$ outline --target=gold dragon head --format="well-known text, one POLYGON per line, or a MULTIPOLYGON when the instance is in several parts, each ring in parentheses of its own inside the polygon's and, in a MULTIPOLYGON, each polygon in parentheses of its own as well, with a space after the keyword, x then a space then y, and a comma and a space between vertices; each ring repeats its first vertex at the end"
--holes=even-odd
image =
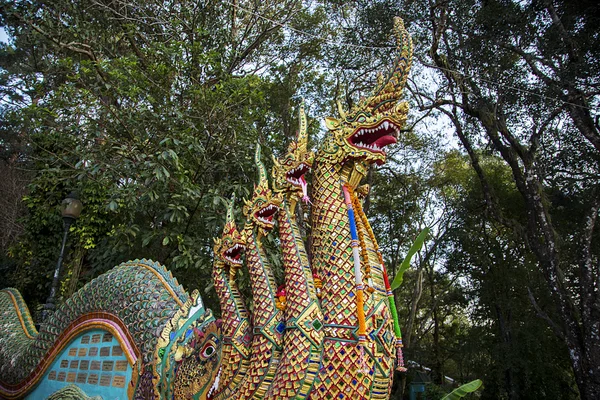
POLYGON ((188 329, 186 342, 176 344, 173 358, 178 365, 175 370, 173 399, 188 399, 193 398, 203 400, 211 398, 212 393, 215 389, 215 383, 220 369, 221 357, 222 335, 218 321, 214 321, 208 324, 188 329))
POLYGON ((152 365, 154 392, 155 398, 194 399, 205 400, 211 391, 218 374, 221 361, 222 339, 221 322, 215 319, 211 311, 204 308, 199 292, 195 290, 185 303, 171 316, 158 337, 152 365))
POLYGON ((273 156, 274 166, 272 170, 273 182, 273 190, 278 193, 281 192, 296 193, 304 199, 308 199, 307 186, 305 175, 311 168, 313 163, 314 155, 313 151, 308 151, 307 119, 304 109, 304 100, 299 106, 299 128, 296 139, 289 144, 287 152, 283 157, 278 159, 273 156))
POLYGON ((245 200, 244 213, 248 221, 258 227, 262 233, 269 231, 274 227, 274 217, 278 211, 283 199, 282 193, 274 194, 269 187, 266 169, 260 158, 261 156, 260 145, 257 144, 255 156, 255 163, 257 167, 259 175, 258 184, 255 184, 252 198, 249 200, 245 200))
POLYGON ((214 252, 215 256, 220 258, 229 268, 239 268, 242 264, 242 260, 241 258, 246 248, 244 238, 237 229, 234 217, 234 209, 235 195, 233 195, 228 205, 226 220, 221 238, 214 238, 214 252))
POLYGON ((347 113, 338 101, 338 108, 341 118, 337 119, 330 117, 325 120, 329 132, 318 154, 318 160, 331 163, 342 163, 350 159, 362 160, 367 163, 383 164, 386 160, 385 146, 395 143, 398 135, 405 124, 408 112, 408 104, 405 102, 397 103, 401 99, 411 65, 412 55, 412 42, 401 18, 394 18, 394 32, 396 37, 398 53, 394 67, 386 77, 379 75, 377 88, 370 97, 363 99, 347 113))

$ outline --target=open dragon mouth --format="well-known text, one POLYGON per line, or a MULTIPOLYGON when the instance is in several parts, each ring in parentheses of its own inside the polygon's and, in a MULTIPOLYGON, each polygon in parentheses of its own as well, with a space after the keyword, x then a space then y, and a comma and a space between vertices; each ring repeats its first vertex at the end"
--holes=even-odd
POLYGON ((238 265, 242 264, 241 256, 243 251, 245 250, 245 246, 240 244, 235 244, 234 246, 228 249, 224 252, 224 257, 225 259, 233 264, 238 264, 238 265))
POLYGON ((207 399, 213 399, 219 389, 220 383, 220 378, 222 370, 222 366, 220 367, 219 368, 218 373, 215 379, 213 384, 207 394, 207 399))
POLYGON ((361 149, 366 149, 374 153, 380 153, 385 155, 383 148, 386 146, 397 142, 396 137, 400 131, 400 127, 390 121, 385 119, 376 126, 372 127, 363 127, 359 129, 347 139, 350 144, 355 147, 361 149))
POLYGON ((286 180, 290 183, 294 185, 302 188, 303 194, 305 196, 307 196, 307 183, 304 176, 310 169, 310 166, 305 163, 301 163, 299 166, 286 173, 286 180))
POLYGON ((272 204, 261 209, 255 213, 255 217, 260 221, 268 225, 274 225, 273 220, 274 214, 278 211, 278 207, 272 204))

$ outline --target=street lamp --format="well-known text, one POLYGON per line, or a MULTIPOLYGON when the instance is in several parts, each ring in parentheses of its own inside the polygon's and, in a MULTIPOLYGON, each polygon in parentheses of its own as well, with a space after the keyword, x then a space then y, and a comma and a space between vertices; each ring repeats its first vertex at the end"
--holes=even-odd
POLYGON ((46 301, 42 314, 42 322, 46 322, 49 315, 55 308, 55 298, 60 278, 65 247, 68 235, 69 229, 73 222, 80 216, 83 206, 75 193, 71 192, 61 203, 61 212, 63 219, 64 232, 60 254, 54 274, 50 294, 46 301))

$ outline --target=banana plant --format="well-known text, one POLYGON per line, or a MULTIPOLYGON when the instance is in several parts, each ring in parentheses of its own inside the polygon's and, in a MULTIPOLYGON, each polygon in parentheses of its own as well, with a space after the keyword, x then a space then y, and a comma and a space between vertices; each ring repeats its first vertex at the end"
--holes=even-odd
POLYGON ((415 254, 421 249, 428 234, 431 228, 427 227, 422 230, 410 248, 406 256, 401 264, 399 269, 391 285, 391 289, 394 290, 398 288, 402 284, 403 280, 403 275, 410 266, 411 261, 415 254))
POLYGON ((468 394, 473 392, 477 390, 481 387, 483 382, 479 378, 468 383, 462 385, 443 397, 441 400, 457 400, 462 398, 468 394))

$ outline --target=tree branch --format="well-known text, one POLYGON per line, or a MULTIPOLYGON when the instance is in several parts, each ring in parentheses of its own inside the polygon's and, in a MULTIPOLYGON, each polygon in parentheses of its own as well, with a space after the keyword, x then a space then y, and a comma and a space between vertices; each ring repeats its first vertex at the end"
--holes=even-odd
POLYGON ((544 312, 538 304, 529 286, 528 288, 527 286, 528 296, 532 305, 536 311, 537 315, 541 318, 545 320, 556 336, 562 340, 565 340, 565 336, 563 332, 557 324, 549 317, 547 313, 544 312))
POLYGON ((592 192, 592 202, 590 207, 584 218, 583 231, 583 236, 581 242, 582 254, 581 252, 580 275, 581 282, 580 285, 580 304, 583 322, 589 321, 592 313, 592 309, 596 301, 597 295, 595 288, 596 272, 594 268, 592 257, 592 240, 599 209, 600 209, 600 196, 598 195, 600 190, 597 185, 592 192))
POLYGON ((554 24, 558 30, 563 41, 567 47, 571 62, 577 62, 579 59, 579 53, 576 45, 562 23, 558 15, 554 6, 550 0, 544 0, 544 4, 546 7, 546 9, 550 15, 554 24))

